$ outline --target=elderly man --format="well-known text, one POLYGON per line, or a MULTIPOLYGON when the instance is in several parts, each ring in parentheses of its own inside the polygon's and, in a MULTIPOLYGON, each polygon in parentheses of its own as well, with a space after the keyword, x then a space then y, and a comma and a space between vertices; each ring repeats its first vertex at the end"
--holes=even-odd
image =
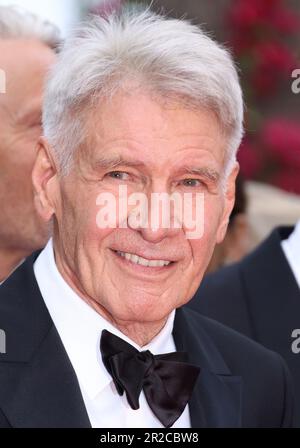
POLYGON ((0 223, 0 284, 23 259, 46 243, 48 235, 48 227, 37 214, 34 206, 31 173, 36 154, 36 148, 38 139, 41 134, 41 122, 42 90, 46 73, 55 60, 55 48, 58 43, 58 30, 48 22, 44 22, 37 17, 14 7, 0 7, 0 66, 3 84, 0 95, 0 200, 1 204, 0 223))
POLYGON ((45 222, 53 219, 54 237, 40 254, 34 254, 7 280, 0 293, 0 327, 6 334, 6 351, 0 355, 0 427, 11 427, 287 427, 292 425, 293 405, 289 375, 280 357, 233 331, 182 306, 192 297, 205 271, 214 247, 224 236, 234 200, 235 178, 239 170, 234 157, 242 135, 243 103, 235 67, 227 51, 209 38, 197 27, 187 22, 167 19, 147 11, 126 13, 108 18, 91 20, 67 40, 47 85, 43 116, 44 132, 33 173, 36 205, 45 222), (163 200, 161 209, 154 205, 153 197, 159 194, 175 199, 169 209, 163 200), (203 220, 203 228, 190 218, 195 215, 203 220), (187 213, 180 214, 180 204, 180 199, 187 213), (163 214, 173 218, 168 223, 163 214))

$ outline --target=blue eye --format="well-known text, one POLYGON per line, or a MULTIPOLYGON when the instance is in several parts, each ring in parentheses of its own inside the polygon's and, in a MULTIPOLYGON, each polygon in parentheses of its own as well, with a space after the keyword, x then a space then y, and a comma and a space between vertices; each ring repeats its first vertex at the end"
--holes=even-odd
POLYGON ((115 179, 122 180, 128 180, 129 176, 129 174, 125 172, 119 171, 113 171, 106 174, 109 176, 115 179))
POLYGON ((194 179, 190 178, 192 179, 184 179, 183 181, 183 185, 189 187, 196 187, 202 185, 202 182, 198 179, 194 179))

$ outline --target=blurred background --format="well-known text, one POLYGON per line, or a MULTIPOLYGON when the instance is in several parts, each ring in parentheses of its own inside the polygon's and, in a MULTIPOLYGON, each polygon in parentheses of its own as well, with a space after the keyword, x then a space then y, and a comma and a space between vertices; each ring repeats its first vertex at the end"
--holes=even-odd
POLYGON ((232 234, 228 246, 233 253, 222 255, 222 264, 234 261, 242 256, 265 237, 274 226, 285 224, 294 224, 300 217, 300 0, 175 0, 134 1, 122 0, 23 0, 6 1, 0 0, 0 5, 18 4, 55 23, 60 27, 63 37, 67 36, 72 26, 92 12, 101 15, 105 15, 127 4, 152 4, 152 9, 164 12, 171 16, 189 18, 195 23, 199 24, 219 41, 225 43, 231 50, 239 67, 246 105, 245 137, 240 149, 238 158, 241 166, 236 207, 232 216, 231 229, 232 234), (241 243, 233 244, 232 238, 236 239, 241 243))

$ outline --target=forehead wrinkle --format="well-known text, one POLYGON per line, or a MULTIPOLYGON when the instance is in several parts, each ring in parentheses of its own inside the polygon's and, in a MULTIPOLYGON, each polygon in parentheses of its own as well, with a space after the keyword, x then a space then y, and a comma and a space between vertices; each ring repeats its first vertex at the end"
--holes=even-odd
MULTIPOLYGON (((131 138, 127 136, 118 136, 106 140, 104 136, 97 132, 93 135, 97 138, 87 146, 92 149, 98 147, 102 151, 97 151, 94 156, 90 153, 92 165, 97 168, 108 169, 112 169, 122 165, 127 166, 146 168, 153 168, 158 161, 156 156, 153 160, 153 154, 157 152, 155 141, 161 138, 156 136, 151 138, 152 142, 147 141, 146 146, 150 146, 148 150, 145 149, 145 144, 143 139, 131 138), (153 144, 155 152, 151 149, 153 144)), ((198 137, 198 143, 192 142, 188 145, 187 142, 178 142, 173 148, 173 154, 177 153, 180 159, 184 152, 196 151, 203 154, 209 152, 213 157, 213 152, 206 136, 200 136, 197 134, 193 134, 192 137, 198 137)), ((217 170, 209 167, 194 168, 193 162, 188 164, 183 160, 179 163, 178 170, 196 174, 203 175, 213 181, 217 181, 220 176, 217 170)), ((168 159, 163 162, 170 168, 170 162, 173 166, 172 160, 170 160, 170 154, 168 154, 168 159)), ((169 140, 169 144, 172 145, 172 138, 162 138, 164 140, 169 140)), ((182 137, 191 135, 188 133, 184 133, 182 137)), ((158 158, 162 163, 162 157, 158 158)), ((177 169, 175 164, 174 169, 177 169)))
MULTIPOLYGON (((177 123, 176 128, 171 130, 171 135, 170 133, 169 124, 178 121, 178 119, 172 120, 172 117, 161 117, 158 123, 154 123, 153 119, 145 126, 140 124, 140 117, 138 113, 129 119, 127 115, 126 110, 122 112, 111 110, 105 110, 105 106, 97 115, 94 109, 92 111, 92 115, 94 123, 94 131, 97 137, 101 139, 106 139, 110 134, 112 130, 114 134, 114 138, 122 140, 126 140, 136 142, 137 132, 141 140, 147 139, 168 140, 170 141, 174 138, 182 140, 189 138, 196 139, 202 142, 207 140, 219 140, 222 135, 222 133, 220 129, 212 136, 209 129, 205 128, 200 128, 199 131, 192 129, 188 130, 184 129, 187 125, 181 126, 185 121, 177 123), (138 126, 136 126, 135 116, 138 121, 138 126)), ((156 116, 161 115, 156 112, 156 116)))
POLYGON ((110 155, 112 156, 106 155, 108 156, 104 155, 98 158, 97 157, 96 163, 95 161, 96 166, 106 169, 111 168, 115 168, 122 165, 131 166, 145 166, 144 162, 139 161, 129 160, 125 158, 120 155, 110 155))
MULTIPOLYGON (((147 160, 143 161, 138 159, 131 158, 130 156, 119 154, 110 154, 103 151, 103 153, 96 157, 95 160, 94 165, 104 168, 109 168, 116 167, 122 165, 137 167, 145 167, 148 165, 147 160)), ((212 180, 218 180, 220 176, 217 170, 209 167, 199 167, 192 165, 188 165, 184 164, 183 166, 179 166, 179 170, 194 174, 205 175, 212 180)), ((181 149, 183 150, 193 149, 194 148, 185 147, 181 149)), ((168 161, 168 165, 171 160, 168 161)))
POLYGON ((194 150, 199 151, 207 151, 211 152, 212 146, 216 142, 209 136, 194 134, 183 134, 179 137, 185 141, 181 142, 177 141, 174 146, 174 139, 176 140, 179 136, 163 136, 153 135, 149 136, 149 134, 141 135, 140 138, 132 138, 128 136, 114 136, 113 138, 107 139, 98 132, 95 132, 92 137, 90 134, 90 141, 85 143, 93 147, 97 146, 102 148, 103 153, 115 147, 115 150, 126 149, 130 153, 134 155, 139 154, 148 146, 150 151, 152 151, 152 147, 156 147, 155 141, 159 140, 166 141, 174 148, 174 152, 177 151, 181 152, 182 151, 194 150), (197 137, 198 142, 193 141, 189 143, 185 142, 187 137, 197 137))

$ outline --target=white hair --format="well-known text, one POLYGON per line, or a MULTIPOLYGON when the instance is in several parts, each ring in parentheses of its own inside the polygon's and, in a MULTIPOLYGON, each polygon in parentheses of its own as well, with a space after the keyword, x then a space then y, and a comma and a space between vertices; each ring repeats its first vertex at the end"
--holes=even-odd
POLYGON ((185 20, 177 20, 158 15, 147 9, 142 11, 138 10, 126 10, 119 14, 115 14, 105 18, 94 16, 74 30, 64 44, 57 63, 51 72, 47 83, 44 102, 43 119, 44 135, 53 148, 62 172, 67 172, 73 159, 74 150, 85 141, 84 116, 88 107, 95 98, 100 99, 115 92, 127 82, 138 80, 142 89, 150 89, 163 97, 178 98, 193 107, 208 108, 216 114, 227 139, 227 153, 225 171, 229 174, 236 159, 236 155, 243 133, 243 99, 236 68, 229 51, 213 40, 198 27, 185 20))
POLYGON ((60 31, 55 25, 16 5, 9 6, 0 6, 0 39, 20 39, 24 38, 29 39, 35 39, 39 40, 51 48, 56 49, 60 43, 60 31))

